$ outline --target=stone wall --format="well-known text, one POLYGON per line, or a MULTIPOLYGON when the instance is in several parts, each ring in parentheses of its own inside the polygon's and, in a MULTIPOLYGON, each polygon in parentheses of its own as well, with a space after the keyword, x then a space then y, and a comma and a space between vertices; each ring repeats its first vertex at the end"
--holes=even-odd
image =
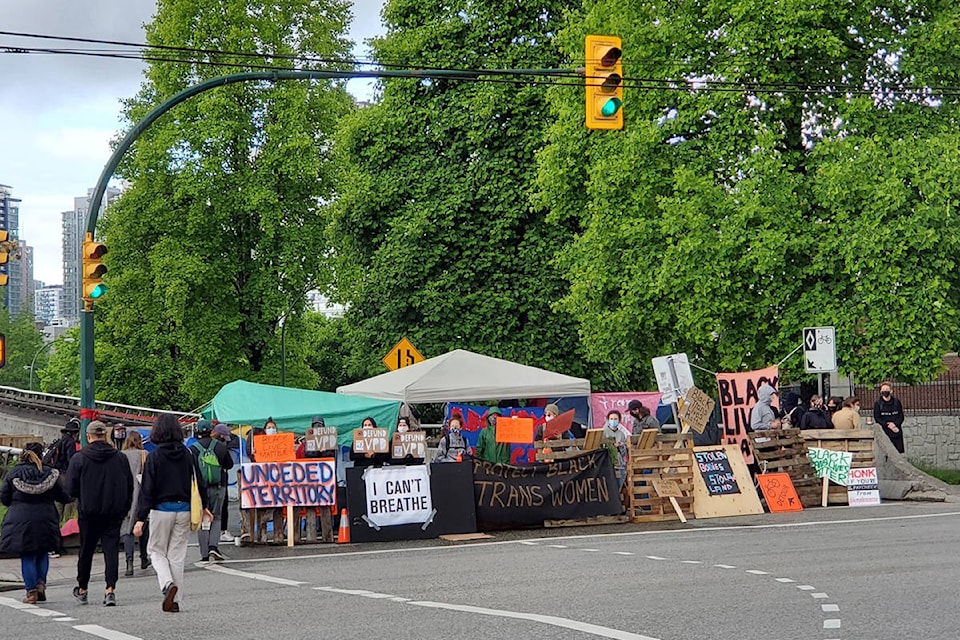
POLYGON ((945 469, 960 470, 960 416, 907 416, 904 425, 905 456, 910 460, 917 461, 930 466, 945 469))

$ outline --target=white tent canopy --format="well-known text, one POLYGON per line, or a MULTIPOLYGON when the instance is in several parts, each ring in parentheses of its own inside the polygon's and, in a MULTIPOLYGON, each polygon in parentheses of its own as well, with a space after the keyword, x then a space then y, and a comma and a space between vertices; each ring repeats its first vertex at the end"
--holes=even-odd
POLYGON ((352 384, 338 387, 337 393, 413 403, 491 400, 505 398, 524 398, 590 396, 591 391, 590 380, 570 376, 458 349, 422 362, 352 384))

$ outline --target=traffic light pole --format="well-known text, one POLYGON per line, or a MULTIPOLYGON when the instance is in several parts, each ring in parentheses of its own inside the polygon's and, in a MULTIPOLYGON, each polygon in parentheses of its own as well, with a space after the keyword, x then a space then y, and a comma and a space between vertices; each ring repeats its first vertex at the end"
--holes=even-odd
MULTIPOLYGON (((95 235, 100 208, 107 186, 122 158, 136 140, 150 125, 175 106, 200 93, 223 86, 244 82, 267 81, 369 78, 438 78, 472 80, 484 75, 567 75, 578 71, 567 69, 522 69, 487 71, 449 70, 426 70, 417 71, 395 70, 385 70, 365 72, 351 71, 283 70, 264 72, 246 72, 217 77, 187 88, 158 105, 130 130, 119 143, 104 167, 90 199, 85 232, 95 235)), ((84 309, 81 313, 80 352, 81 396, 81 436, 85 439, 85 426, 95 417, 94 352, 94 327, 92 302, 84 301, 84 309)))

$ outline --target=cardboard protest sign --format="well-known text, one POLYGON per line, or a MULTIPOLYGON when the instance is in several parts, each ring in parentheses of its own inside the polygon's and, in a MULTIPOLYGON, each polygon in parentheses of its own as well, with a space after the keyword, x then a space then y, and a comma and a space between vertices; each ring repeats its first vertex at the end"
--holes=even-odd
POLYGON ((852 452, 835 451, 821 448, 810 447, 807 454, 811 461, 818 477, 825 477, 836 484, 847 486, 852 463, 852 452))
POLYGON ((692 430, 698 434, 703 433, 713 411, 715 403, 706 393, 695 387, 691 387, 685 395, 680 407, 679 416, 684 430, 692 430))
POLYGON ((802 511, 803 508, 789 474, 785 473, 766 473, 757 476, 757 480, 771 513, 802 511))
POLYGON ((246 509, 297 506, 331 506, 336 504, 336 476, 334 459, 318 459, 281 462, 246 463, 241 465, 239 475, 240 485, 241 507, 246 509))
POLYGON ((721 445, 694 447, 695 461, 699 473, 693 473, 694 489, 693 511, 696 518, 705 518, 760 514, 764 512, 746 464, 737 445, 721 445))
POLYGON ((353 451, 356 453, 389 453, 388 429, 384 428, 362 428, 353 430, 353 451))
POLYGON ((726 448, 715 448, 695 451, 695 461, 709 495, 713 496, 737 494, 741 492, 729 459, 726 448))
POLYGON ((254 457, 259 462, 281 462, 295 459, 295 454, 294 433, 290 432, 283 432, 273 435, 255 435, 253 439, 254 443, 254 457))
POLYGON ((513 443, 532 444, 534 441, 534 418, 510 417, 498 417, 496 423, 496 443, 513 443))
POLYGON ((543 440, 553 440, 562 437, 563 434, 571 428, 574 418, 575 410, 571 409, 555 417, 551 421, 544 423, 543 440))
POLYGON ((389 466, 381 468, 367 468, 363 475, 367 501, 365 518, 369 524, 378 527, 427 522, 433 515, 429 470, 426 465, 412 465, 410 466, 389 466))
POLYGON ((848 506, 872 506, 881 504, 877 471, 875 467, 851 469, 848 478, 848 506))
POLYGON ((750 412, 758 398, 757 391, 762 384, 767 383, 777 389, 779 381, 777 365, 760 370, 734 373, 720 373, 716 374, 721 410, 721 418, 723 425, 723 443, 738 445, 747 464, 751 464, 754 460, 746 430, 750 420, 750 412))
POLYGON ((425 458, 426 454, 426 434, 422 431, 413 431, 415 432, 398 433, 394 433, 391 451, 392 458, 397 459, 402 459, 408 456, 419 459, 425 458))
POLYGON ((305 441, 305 452, 310 453, 329 451, 335 451, 337 448, 337 441, 338 431, 336 426, 326 426, 324 427, 312 427, 307 429, 305 441))

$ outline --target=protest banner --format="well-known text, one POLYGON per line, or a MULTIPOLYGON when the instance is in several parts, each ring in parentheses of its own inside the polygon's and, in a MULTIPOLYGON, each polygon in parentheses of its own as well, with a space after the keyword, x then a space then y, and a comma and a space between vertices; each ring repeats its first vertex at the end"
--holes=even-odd
POLYGON ((408 457, 423 460, 426 456, 426 434, 422 431, 414 431, 416 432, 395 433, 393 437, 391 457, 395 459, 403 459, 408 457))
POLYGON ((881 504, 877 471, 875 467, 867 468, 851 468, 848 478, 848 506, 873 506, 881 504))
POLYGON ((534 420, 531 418, 524 418, 516 416, 509 417, 498 417, 496 423, 496 430, 495 434, 497 443, 509 443, 532 444, 534 441, 534 420))
POLYGON ((283 432, 273 435, 255 435, 253 439, 254 443, 254 457, 259 462, 281 462, 295 460, 295 454, 294 433, 290 432, 283 432))
POLYGON ((779 381, 777 365, 760 370, 734 373, 720 373, 716 374, 721 411, 721 418, 723 425, 723 443, 738 446, 747 464, 752 464, 754 460, 746 430, 750 419, 750 412, 757 401, 757 391, 762 384, 767 383, 777 389, 779 381))
POLYGON ((360 428, 353 431, 353 451, 356 453, 372 453, 376 454, 389 452, 388 429, 384 428, 360 428))
POLYGON ((337 450, 337 443, 338 431, 336 426, 326 426, 324 427, 314 427, 308 428, 306 432, 304 449, 306 453, 313 453, 337 450))
POLYGON ((590 402, 593 428, 603 428, 607 415, 612 410, 620 411, 622 418, 628 416, 628 405, 631 400, 639 400, 655 417, 662 395, 659 391, 657 392, 626 392, 594 393, 590 394, 590 402))
POLYGON ((241 507, 245 509, 260 508, 311 506, 333 506, 336 500, 336 483, 335 460, 325 458, 321 459, 275 462, 243 463, 240 468, 240 485, 241 507))
POLYGON ((429 468, 425 465, 412 465, 410 466, 389 466, 381 468, 367 468, 363 474, 367 503, 364 518, 371 526, 379 527, 428 522, 433 515, 429 468))
POLYGON ((620 515, 622 508, 617 483, 607 449, 603 448, 574 458, 521 466, 504 465, 477 460, 472 461, 477 520, 481 527, 499 527, 505 525, 535 525, 550 520, 579 519, 600 516, 620 515))
POLYGON ((802 505, 792 481, 788 473, 779 472, 761 474, 757 475, 757 480, 771 513, 803 511, 802 505))

